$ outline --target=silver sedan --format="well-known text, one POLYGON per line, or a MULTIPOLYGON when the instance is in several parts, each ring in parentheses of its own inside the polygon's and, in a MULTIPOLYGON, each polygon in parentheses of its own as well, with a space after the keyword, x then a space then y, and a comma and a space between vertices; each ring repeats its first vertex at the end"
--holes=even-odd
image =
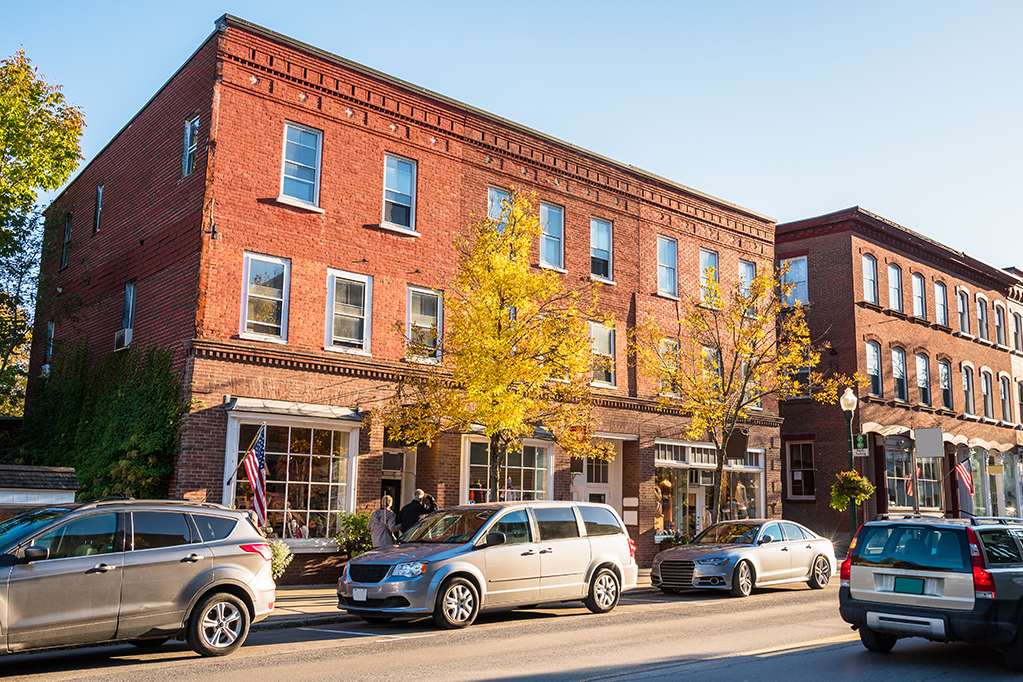
POLYGON ((831 541, 794 522, 761 519, 723 522, 711 526, 701 533, 690 543, 670 548, 656 555, 651 572, 651 583, 668 594, 687 589, 708 589, 729 590, 733 596, 747 597, 754 587, 806 581, 811 588, 822 589, 827 585, 836 568, 834 549, 831 541))

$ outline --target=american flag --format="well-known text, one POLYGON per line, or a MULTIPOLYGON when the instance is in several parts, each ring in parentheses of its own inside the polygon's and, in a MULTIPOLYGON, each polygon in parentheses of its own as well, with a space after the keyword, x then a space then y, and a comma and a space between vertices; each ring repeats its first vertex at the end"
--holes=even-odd
POLYGON ((972 467, 969 459, 968 458, 959 462, 955 468, 960 481, 964 484, 970 495, 974 495, 974 486, 972 476, 972 467))
POLYGON ((243 462, 253 494, 253 507, 257 515, 259 527, 266 524, 266 488, 265 467, 266 463, 265 454, 265 433, 266 427, 263 423, 251 448, 246 454, 243 462))

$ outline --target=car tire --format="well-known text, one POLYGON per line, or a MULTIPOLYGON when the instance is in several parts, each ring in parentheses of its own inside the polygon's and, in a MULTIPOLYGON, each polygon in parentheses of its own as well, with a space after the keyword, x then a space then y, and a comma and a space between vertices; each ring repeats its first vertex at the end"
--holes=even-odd
POLYGON ((463 578, 456 577, 447 579, 443 584, 437 595, 433 618, 440 627, 447 629, 456 629, 465 627, 473 623, 479 611, 479 597, 475 586, 469 581, 463 578))
POLYGON ((755 574, 752 566, 747 560, 740 560, 733 571, 730 593, 733 597, 746 597, 750 595, 755 584, 755 574))
POLYGON ((1012 641, 1002 647, 1003 658, 1007 667, 1015 671, 1023 671, 1023 622, 1018 626, 1016 634, 1012 641))
POLYGON ((677 595, 681 593, 681 590, 678 588, 661 586, 659 589, 663 593, 667 595, 677 595))
POLYGON ((608 568, 599 568, 591 581, 585 603, 586 607, 593 613, 606 613, 614 609, 620 599, 620 583, 616 574, 608 568))
POLYGON ((361 620, 369 624, 376 625, 382 625, 390 623, 392 621, 392 617, 359 616, 361 620))
POLYGON ((186 631, 186 642, 197 653, 206 657, 214 657, 230 654, 240 647, 246 638, 249 630, 249 612, 243 601, 231 593, 213 593, 203 599, 192 611, 186 631))
POLYGON ((171 637, 159 637, 161 638, 137 639, 127 641, 131 645, 141 649, 147 649, 156 648, 165 644, 171 637))
POLYGON ((822 555, 818 555, 815 559, 811 568, 810 577, 808 584, 811 589, 822 589, 826 587, 830 581, 831 573, 831 565, 827 558, 822 555))
POLYGON ((861 642, 865 648, 871 651, 881 653, 887 653, 892 650, 898 638, 894 636, 875 631, 865 626, 861 626, 858 630, 861 642))

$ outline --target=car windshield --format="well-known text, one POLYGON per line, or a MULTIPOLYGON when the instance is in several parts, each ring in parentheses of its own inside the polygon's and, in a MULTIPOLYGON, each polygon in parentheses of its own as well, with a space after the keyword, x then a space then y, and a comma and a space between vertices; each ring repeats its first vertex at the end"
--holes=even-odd
POLYGON ((47 508, 35 509, 4 521, 0 525, 0 547, 16 542, 53 521, 61 518, 72 510, 68 508, 47 508))
POLYGON ((752 524, 730 523, 711 526, 694 539, 693 544, 753 544, 760 526, 752 524))
POLYGON ((470 541, 489 519, 496 513, 496 509, 452 509, 435 513, 422 520, 401 536, 399 542, 404 543, 415 542, 463 544, 470 541))

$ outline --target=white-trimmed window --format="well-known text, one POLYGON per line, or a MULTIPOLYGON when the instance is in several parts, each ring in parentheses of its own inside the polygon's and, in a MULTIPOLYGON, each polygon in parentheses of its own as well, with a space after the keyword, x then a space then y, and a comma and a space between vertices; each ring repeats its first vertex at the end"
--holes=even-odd
POLYGON ((700 271, 701 293, 701 300, 706 302, 711 298, 710 282, 719 283, 720 279, 719 256, 717 251, 701 248, 700 251, 700 271))
POLYGON ((969 295, 966 291, 960 290, 957 295, 959 323, 959 329, 962 334, 970 334, 969 295))
POLYGON ((941 282, 934 282, 935 311, 935 319, 938 324, 944 326, 949 326, 947 295, 946 286, 941 282))
POLYGON ((739 264, 739 279, 742 292, 744 296, 749 296, 752 288, 753 282, 756 277, 756 263, 740 259, 739 264))
POLYGON ((941 389, 942 399, 942 407, 949 410, 953 409, 952 383, 951 376, 951 363, 946 360, 939 360, 939 384, 941 389))
POLYGON ((877 268, 877 261, 875 257, 869 254, 863 254, 862 259, 863 280, 864 300, 870 303, 879 304, 878 293, 877 268))
POLYGON ((244 253, 244 281, 242 301, 242 321, 241 330, 242 336, 266 340, 286 340, 287 336, 290 277, 290 259, 252 253, 244 253))
POLYGON ((974 394, 974 380, 973 369, 968 366, 961 366, 963 385, 963 412, 967 415, 975 415, 974 394))
POLYGON ((931 398, 929 368, 929 358, 923 354, 916 354, 916 377, 918 388, 918 399, 921 404, 931 406, 931 398))
POLYGON ((321 148, 322 132, 293 123, 287 123, 284 127, 283 160, 282 166, 281 197, 293 200, 308 206, 318 207, 321 148))
POLYGON ((1008 376, 1001 376, 999 379, 1001 408, 1002 420, 1006 422, 1012 422, 1011 394, 1010 381, 1008 376))
POLYGON ((506 211, 510 209, 511 195, 509 191, 498 187, 488 187, 488 217, 497 224, 497 230, 502 233, 506 225, 506 221, 502 219, 506 211))
POLYGON ((988 319, 988 311, 987 302, 985 299, 978 296, 976 300, 977 308, 978 330, 978 337, 983 340, 989 340, 988 319))
MULTIPOLYGON (((136 305, 136 299, 137 285, 136 280, 131 280, 125 284, 122 311, 122 329, 127 330, 133 330, 136 305)), ((131 342, 127 340, 126 345, 131 342)))
POLYGON ((789 499, 814 499, 815 495, 813 442, 787 442, 788 460, 789 499))
POLYGON ((403 231, 415 232, 416 162, 387 153, 385 157, 384 179, 383 222, 385 226, 398 228, 403 231))
POLYGON ((595 357, 592 372, 592 381, 596 384, 615 386, 614 350, 615 346, 614 329, 602 323, 590 322, 590 331, 592 343, 592 351, 595 357))
POLYGON ((525 441, 521 450, 509 450, 506 454, 506 460, 496 479, 500 482, 497 492, 491 489, 493 463, 490 454, 489 440, 466 438, 466 465, 463 472, 466 484, 461 488, 469 493, 465 502, 476 503, 492 501, 551 500, 551 461, 549 447, 546 443, 525 441))
POLYGON ((678 295, 678 262, 677 241, 673 238, 657 235, 657 261, 658 283, 658 293, 674 297, 678 295))
POLYGON ((894 347, 892 350, 892 364, 894 383, 894 396, 897 401, 908 402, 908 391, 906 371, 906 357, 905 352, 902 348, 894 347))
POLYGON ((808 295, 808 285, 807 256, 803 256, 782 260, 782 266, 784 271, 783 284, 791 284, 792 288, 785 301, 785 305, 791 306, 798 302, 805 305, 809 302, 808 295))
POLYGON ((93 234, 99 233, 100 228, 103 196, 104 186, 101 184, 96 187, 94 210, 94 215, 93 234))
POLYGON ((545 265, 560 269, 564 268, 564 209, 558 206, 541 202, 540 209, 540 219, 542 230, 540 245, 540 262, 545 265))
POLYGON ((413 356, 423 361, 439 362, 441 355, 441 341, 443 334, 443 296, 441 292, 418 287, 410 286, 408 290, 407 308, 407 328, 406 333, 412 349, 413 356))
POLYGON ((1023 381, 1019 381, 1021 382, 1017 382, 1017 399, 1018 421, 1023 422, 1023 381))
POLYGON ((1005 310, 1003 306, 996 303, 994 307, 995 313, 995 319, 996 343, 1001 346, 1006 346, 1007 342, 1005 318, 1005 310))
POLYGON ((189 175, 194 171, 195 167, 199 136, 198 132, 199 124, 199 117, 198 114, 184 121, 184 134, 182 164, 182 175, 189 175))
POLYGON ((327 285, 327 318, 326 349, 369 355, 371 350, 372 302, 373 280, 371 276, 329 269, 327 285))
POLYGON ((926 319, 927 315, 925 278, 919 273, 913 273, 912 278, 913 300, 913 316, 920 319, 926 319))
POLYGON ((990 372, 984 371, 980 372, 982 386, 983 414, 985 418, 994 419, 993 396, 993 382, 990 372))
POLYGON ((612 265, 613 249, 613 222, 591 216, 591 276, 602 280, 613 281, 613 269, 612 265))
POLYGON ((871 341, 866 342, 866 363, 870 395, 879 397, 883 396, 883 386, 881 372, 881 351, 880 346, 877 342, 871 341))
POLYGON ((760 386, 755 376, 751 376, 750 363, 746 360, 741 361, 741 371, 745 384, 745 388, 743 394, 743 402, 748 404, 748 409, 762 409, 762 396, 760 386))
POLYGON ((68 265, 71 245, 73 216, 70 212, 65 215, 64 224, 64 232, 62 244, 61 262, 60 267, 63 268, 68 265))
POLYGON ((903 312, 902 282, 902 271, 900 267, 893 263, 889 263, 888 270, 889 308, 896 311, 903 312))
POLYGON ((1014 337, 1013 346, 1016 351, 1023 351, 1023 317, 1018 313, 1014 313, 1013 315, 1014 337))

